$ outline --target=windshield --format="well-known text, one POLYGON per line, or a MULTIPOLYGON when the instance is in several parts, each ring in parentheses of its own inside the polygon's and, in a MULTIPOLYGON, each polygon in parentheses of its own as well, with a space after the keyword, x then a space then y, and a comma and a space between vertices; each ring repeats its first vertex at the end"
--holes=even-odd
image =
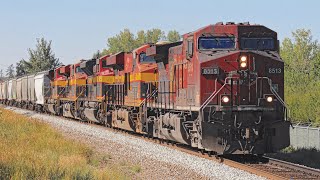
POLYGON ((80 67, 79 65, 77 68, 76 66, 76 73, 82 73, 83 71, 80 67))
POLYGON ((144 52, 140 53, 140 62, 146 62, 150 63, 155 62, 155 59, 154 58, 150 56, 146 56, 146 54, 147 53, 144 52))
POLYGON ((241 48, 244 49, 261 50, 273 50, 275 49, 275 45, 274 40, 273 38, 241 38, 241 48))
POLYGON ((201 37, 200 36, 198 45, 200 50, 220 49, 231 49, 235 48, 235 38, 233 37, 201 37))

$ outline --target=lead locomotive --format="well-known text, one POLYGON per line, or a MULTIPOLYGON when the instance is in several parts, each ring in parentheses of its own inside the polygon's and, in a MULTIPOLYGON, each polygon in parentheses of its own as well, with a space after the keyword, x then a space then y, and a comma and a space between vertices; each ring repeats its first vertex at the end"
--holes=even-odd
POLYGON ((284 100, 284 64, 279 55, 279 43, 277 37, 277 33, 261 25, 251 25, 247 23, 217 23, 183 35, 183 41, 174 43, 145 44, 131 52, 120 52, 116 54, 104 56, 99 59, 84 60, 72 65, 62 66, 53 70, 19 78, 1 83, 0 100, 6 104, 49 112, 54 114, 86 121, 91 121, 115 128, 131 131, 152 137, 189 145, 202 150, 222 154, 240 153, 253 154, 262 154, 279 150, 289 145, 289 127, 290 123, 287 119, 287 110, 284 100))

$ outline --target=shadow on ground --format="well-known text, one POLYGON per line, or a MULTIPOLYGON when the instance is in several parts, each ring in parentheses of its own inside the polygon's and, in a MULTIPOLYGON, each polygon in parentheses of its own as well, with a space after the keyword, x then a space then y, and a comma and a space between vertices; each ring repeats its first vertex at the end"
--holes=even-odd
POLYGON ((280 152, 273 154, 268 154, 267 156, 278 159, 294 163, 307 166, 310 167, 320 169, 320 151, 314 148, 310 149, 302 148, 296 149, 292 147, 288 147, 280 152))

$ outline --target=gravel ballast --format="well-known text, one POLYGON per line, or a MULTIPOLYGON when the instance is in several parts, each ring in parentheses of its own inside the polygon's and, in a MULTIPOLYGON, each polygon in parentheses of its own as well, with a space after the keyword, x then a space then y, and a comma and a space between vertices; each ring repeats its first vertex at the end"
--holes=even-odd
POLYGON ((11 110, 17 113, 26 115, 30 117, 38 119, 49 124, 56 129, 63 133, 66 137, 86 143, 100 152, 110 154, 114 160, 137 164, 141 165, 141 172, 134 175, 135 178, 152 179, 235 179, 258 180, 263 178, 238 169, 233 168, 223 164, 213 161, 188 154, 183 152, 132 136, 121 133, 102 127, 92 126, 73 120, 69 120, 65 118, 43 114, 40 114, 32 111, 11 107, 4 108, 11 110))

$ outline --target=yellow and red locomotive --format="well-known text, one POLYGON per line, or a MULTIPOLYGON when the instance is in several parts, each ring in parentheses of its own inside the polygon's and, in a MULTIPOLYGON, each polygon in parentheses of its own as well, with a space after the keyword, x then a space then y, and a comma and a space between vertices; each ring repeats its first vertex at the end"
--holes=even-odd
POLYGON ((284 64, 279 55, 279 43, 277 37, 277 33, 261 25, 251 25, 247 23, 217 23, 183 35, 183 41, 174 43, 162 42, 155 44, 146 44, 130 52, 121 52, 96 59, 81 61, 73 65, 63 66, 55 69, 53 73, 47 73, 51 80, 51 96, 45 98, 44 109, 54 114, 103 124, 107 126, 143 134, 152 137, 189 145, 199 149, 220 154, 242 153, 253 154, 260 154, 277 151, 289 145, 289 127, 290 123, 287 119, 287 110, 284 100, 284 64))

